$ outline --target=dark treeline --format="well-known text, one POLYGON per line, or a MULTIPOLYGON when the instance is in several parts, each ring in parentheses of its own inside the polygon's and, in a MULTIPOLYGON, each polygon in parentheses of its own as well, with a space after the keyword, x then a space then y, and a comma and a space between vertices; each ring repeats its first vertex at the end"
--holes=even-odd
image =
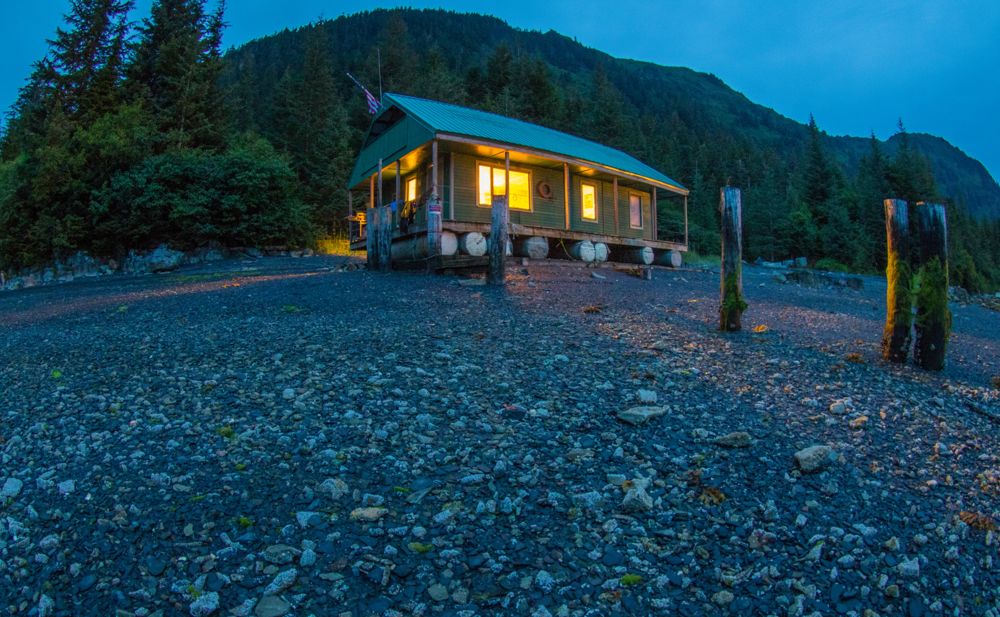
POLYGON ((224 63, 221 52, 224 6, 209 11, 204 0, 157 0, 149 17, 131 24, 132 0, 73 0, 63 28, 58 30, 7 119, 0 158, 0 267, 38 264, 82 250, 101 256, 121 256, 130 249, 145 249, 164 242, 184 248, 206 245, 259 245, 309 242, 311 235, 310 209, 302 200, 293 170, 268 141, 250 131, 237 130, 220 77, 224 63))
MULTIPOLYGON (((180 245, 214 242, 230 244, 302 243, 338 229, 345 217, 347 176, 369 121, 362 98, 344 74, 349 70, 375 90, 381 79, 382 89, 467 105, 536 122, 618 147, 667 172, 690 188, 691 248, 704 253, 718 252, 718 188, 728 183, 744 188, 746 254, 770 260, 806 255, 823 267, 872 272, 885 268, 883 198, 942 201, 948 205, 954 283, 975 290, 1000 286, 1000 222, 981 222, 997 187, 979 165, 939 139, 901 130, 887 142, 826 136, 813 121, 807 128, 749 101, 712 76, 683 69, 615 59, 557 34, 516 31, 495 18, 438 11, 380 10, 327 21, 255 41, 219 57, 222 11, 207 11, 203 0, 162 0, 132 35, 125 22, 130 2, 76 0, 65 32, 59 32, 13 112, 4 141, 0 174, 0 258, 11 264, 30 263, 81 248, 103 254, 167 242, 180 245), (101 41, 96 55, 86 36, 101 41)), ((679 226, 678 209, 663 203, 661 228, 668 231, 679 226)))

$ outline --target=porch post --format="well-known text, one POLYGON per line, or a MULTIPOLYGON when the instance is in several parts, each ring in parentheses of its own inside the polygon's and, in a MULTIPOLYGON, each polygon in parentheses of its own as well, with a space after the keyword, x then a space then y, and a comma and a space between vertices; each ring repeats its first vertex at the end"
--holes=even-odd
POLYGON ((688 195, 684 195, 684 243, 685 249, 689 249, 688 226, 688 195))
POLYGON ((616 175, 613 179, 613 207, 615 230, 615 235, 620 235, 619 206, 619 200, 618 179, 616 175))
POLYGON ((658 239, 658 214, 657 191, 656 187, 652 186, 651 214, 652 234, 652 238, 654 241, 658 239))
POLYGON ((570 191, 569 168, 568 164, 564 162, 563 164, 564 178, 564 209, 565 229, 570 230, 570 191))
POLYGON ((369 207, 366 214, 365 236, 366 240, 366 248, 367 266, 370 271, 376 270, 378 264, 377 253, 377 241, 376 234, 378 227, 378 223, 376 205, 376 195, 375 191, 376 175, 374 174, 370 177, 369 186, 369 207))
POLYGON ((397 221, 397 227, 398 225, 398 217, 401 212, 400 204, 401 194, 401 161, 397 159, 395 169, 396 173, 395 186, 395 193, 394 200, 396 203, 396 211, 394 217, 397 221))

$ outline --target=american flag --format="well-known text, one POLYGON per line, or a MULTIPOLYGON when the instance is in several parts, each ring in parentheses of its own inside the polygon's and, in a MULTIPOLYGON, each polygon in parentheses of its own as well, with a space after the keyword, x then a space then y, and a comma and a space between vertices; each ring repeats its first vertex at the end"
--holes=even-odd
POLYGON ((350 73, 346 74, 356 86, 361 89, 365 96, 368 109, 368 112, 373 115, 377 114, 381 107, 380 101, 350 73))
POLYGON ((363 88, 367 103, 369 114, 375 115, 378 111, 380 107, 380 103, 372 93, 365 88, 363 88))

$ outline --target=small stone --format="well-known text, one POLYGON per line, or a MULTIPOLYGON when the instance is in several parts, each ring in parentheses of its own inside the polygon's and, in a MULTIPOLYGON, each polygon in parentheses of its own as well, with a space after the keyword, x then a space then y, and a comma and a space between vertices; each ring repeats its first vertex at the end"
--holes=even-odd
POLYGON ((622 508, 627 512, 642 512, 651 510, 654 505, 653 498, 648 494, 644 488, 638 486, 628 490, 625 495, 622 502, 622 508))
POLYGON ((896 536, 891 537, 883 543, 884 548, 889 551, 894 551, 898 550, 899 546, 899 541, 896 536))
POLYGON ((656 392, 650 390, 640 389, 637 394, 639 402, 640 402, 646 405, 654 405, 657 401, 658 397, 656 392))
POLYGON ((601 493, 594 491, 590 491, 590 492, 574 495, 572 499, 574 504, 578 507, 587 510, 592 510, 599 506, 603 500, 601 493))
POLYGON ((734 598, 734 594, 727 590, 722 590, 712 595, 712 601, 716 604, 720 606, 726 606, 733 602, 734 598))
POLYGON ((271 595, 263 597, 257 604, 254 610, 255 617, 282 617, 287 614, 291 609, 291 605, 280 597, 271 595))
POLYGON ((918 578, 920 571, 919 560, 916 558, 908 560, 904 559, 896 567, 898 573, 905 578, 918 578))
POLYGON ((219 608, 219 594, 215 592, 209 592, 201 594, 189 607, 189 612, 192 617, 207 617, 215 613, 219 608))
POLYGON ((806 473, 812 473, 820 471, 829 465, 833 458, 834 452, 830 446, 822 445, 815 445, 800 450, 794 454, 795 460, 801 470, 806 473))
POLYGON ((357 508, 352 511, 350 515, 352 520, 370 522, 378 521, 388 513, 388 509, 377 507, 368 507, 364 508, 357 508))
POLYGON ((316 488, 316 492, 322 495, 325 495, 334 500, 338 500, 348 493, 349 490, 347 484, 342 480, 334 478, 327 478, 316 488))
POLYGON ((295 390, 292 388, 287 388, 283 390, 282 396, 284 400, 291 400, 295 398, 295 390))
POLYGON ((441 602, 447 599, 449 595, 445 586, 435 583, 429 587, 427 591, 429 596, 436 602, 441 602))
POLYGON ((891 584, 886 587, 884 591, 884 595, 888 598, 898 598, 900 594, 899 586, 895 584, 891 584))
POLYGON ((300 527, 304 529, 314 526, 319 522, 321 522, 321 517, 317 512, 307 511, 296 512, 296 520, 300 527))
POLYGON ((853 407, 853 404, 850 398, 836 400, 830 404, 829 409, 830 413, 837 415, 842 415, 846 414, 849 408, 853 407))
POLYGON ((276 575, 272 582, 265 588, 264 595, 277 595, 294 585, 298 574, 296 568, 292 568, 276 575))
POLYGON ((21 491, 23 486, 23 482, 16 478, 11 477, 6 480, 0 492, 0 498, 13 498, 18 496, 21 491))
POLYGON ((42 594, 37 605, 37 617, 49 617, 55 609, 55 603, 53 599, 46 594, 42 594))
POLYGON ((71 494, 75 491, 75 480, 66 480, 61 482, 57 486, 58 492, 63 496, 71 494))
POLYGON ((668 408, 660 406, 638 406, 617 412, 618 419, 626 423, 637 426, 645 423, 652 418, 658 417, 668 413, 668 408))
POLYGON ((302 552, 299 561, 300 565, 304 567, 308 567, 314 565, 317 560, 317 556, 316 552, 311 549, 307 549, 302 552))
POLYGON ((293 547, 281 544, 268 546, 261 554, 261 558, 266 562, 278 565, 284 565, 292 562, 299 551, 293 547))
POLYGON ((752 445, 752 439, 749 433, 742 431, 736 431, 716 438, 714 441, 715 444, 723 447, 732 448, 746 448, 752 445))
POLYGON ((851 429, 858 430, 862 429, 867 423, 869 419, 868 415, 863 415, 855 418, 849 421, 849 426, 851 429))
POLYGON ((550 573, 544 570, 540 570, 535 577, 535 583, 544 593, 550 593, 553 589, 556 583, 556 582, 550 573))

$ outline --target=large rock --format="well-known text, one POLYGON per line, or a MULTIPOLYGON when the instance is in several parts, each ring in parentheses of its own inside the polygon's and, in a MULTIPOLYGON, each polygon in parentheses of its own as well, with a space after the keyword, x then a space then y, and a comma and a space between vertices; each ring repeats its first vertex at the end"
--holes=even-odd
POLYGON ((834 451, 830 446, 822 445, 815 445, 800 450, 794 454, 795 461, 800 469, 806 473, 812 473, 820 471, 827 467, 834 460, 834 451))
POLYGON ((658 417, 668 413, 668 408, 660 406, 637 406, 618 412, 617 416, 619 420, 637 426, 645 423, 652 418, 658 417))
POLYGON ((185 256, 182 252, 171 249, 165 245, 161 245, 146 256, 149 272, 162 272, 175 270, 182 264, 185 256))

